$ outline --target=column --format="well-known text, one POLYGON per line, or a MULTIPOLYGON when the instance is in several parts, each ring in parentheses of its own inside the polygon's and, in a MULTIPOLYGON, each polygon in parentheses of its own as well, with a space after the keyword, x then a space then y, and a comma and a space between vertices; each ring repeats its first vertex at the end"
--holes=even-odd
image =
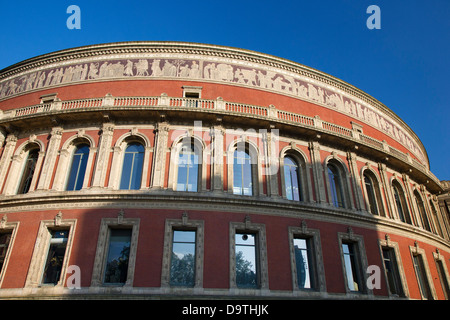
POLYGON ((309 147, 313 172, 314 185, 317 203, 323 204, 327 203, 324 180, 323 175, 323 167, 321 162, 320 149, 320 143, 314 141, 309 142, 309 147))
POLYGON ((380 174, 382 185, 386 199, 387 208, 390 215, 386 214, 386 217, 390 216, 390 218, 394 218, 396 219, 398 218, 396 212, 396 206, 395 206, 391 189, 387 176, 386 169, 386 165, 382 163, 378 163, 378 169, 380 174))
POLYGON ((212 166, 211 189, 215 192, 219 192, 223 191, 223 167, 224 161, 223 157, 224 153, 223 152, 223 148, 224 128, 220 125, 218 126, 214 126, 211 131, 212 133, 212 140, 213 151, 212 158, 212 166))
POLYGON ((92 187, 100 187, 100 188, 104 187, 109 160, 111 150, 111 146, 114 129, 114 123, 104 123, 102 128, 102 132, 99 145, 98 154, 93 176, 93 180, 92 187))
MULTIPOLYGON (((357 210, 361 210, 365 209, 365 203, 363 194, 362 190, 362 186, 360 182, 361 178, 358 171, 357 163, 356 154, 352 152, 347 152, 347 159, 349 164, 350 170, 350 176, 351 184, 353 187, 355 191, 355 198, 356 208, 357 210)), ((351 191, 350 193, 350 197, 352 195, 351 191)))
POLYGON ((11 160, 16 146, 17 141, 17 137, 12 134, 9 134, 6 138, 6 144, 3 150, 2 156, 0 160, 0 191, 3 186, 6 179, 6 175, 8 171, 11 160))
POLYGON ((158 123, 156 134, 156 138, 155 153, 153 163, 152 177, 151 188, 159 189, 164 187, 165 170, 166 166, 167 148, 169 126, 167 122, 158 123))
POLYGON ((276 129, 275 135, 272 131, 266 133, 265 138, 263 137, 265 155, 265 172, 267 179, 267 185, 268 189, 267 194, 271 197, 279 197, 278 175, 279 169, 279 151, 278 136, 276 133, 279 131, 276 129))
MULTIPOLYGON (((52 128, 50 141, 49 141, 46 153, 38 184, 36 190, 45 190, 49 189, 53 173, 56 160, 57 157, 62 136, 63 128, 59 127, 52 128)), ((30 187, 30 192, 32 189, 30 187)), ((33 182, 32 185, 33 188, 33 182)))

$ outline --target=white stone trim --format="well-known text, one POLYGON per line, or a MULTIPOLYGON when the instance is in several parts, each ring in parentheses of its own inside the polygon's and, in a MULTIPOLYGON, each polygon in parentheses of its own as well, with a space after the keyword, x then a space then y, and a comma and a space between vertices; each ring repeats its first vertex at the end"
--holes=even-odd
POLYGON ((285 177, 284 168, 284 158, 287 156, 293 157, 297 164, 299 169, 299 175, 301 187, 301 191, 304 199, 302 200, 305 202, 314 202, 313 197, 313 186, 311 182, 311 177, 310 172, 312 167, 307 157, 302 150, 296 147, 294 142, 292 144, 283 148, 280 153, 279 158, 279 171, 281 183, 280 185, 282 197, 286 199, 285 177))
POLYGON ((308 228, 305 221, 302 222, 300 227, 292 226, 288 226, 289 238, 289 243, 291 262, 291 271, 293 291, 298 291, 297 294, 308 297, 312 291, 326 293, 326 282, 320 236, 320 230, 308 228), (293 242, 296 237, 307 238, 309 239, 312 245, 311 249, 313 253, 312 258, 312 262, 314 274, 314 288, 310 289, 299 289, 297 281, 295 251, 293 242))
POLYGON ((233 293, 238 292, 254 292, 255 290, 268 291, 269 289, 268 267, 267 254, 266 233, 265 224, 252 223, 249 216, 247 215, 244 222, 230 222, 229 226, 230 244, 230 289, 233 293), (236 265, 235 238, 235 234, 238 232, 247 232, 256 234, 255 240, 256 252, 257 288, 258 289, 242 289, 237 287, 236 280, 236 265))
POLYGON ((384 273, 385 283, 388 293, 389 297, 397 297, 397 295, 393 295, 390 291, 387 277, 387 273, 385 267, 383 253, 382 251, 384 246, 391 249, 394 250, 395 258, 396 258, 397 266, 400 278, 400 282, 402 286, 403 293, 404 293, 406 298, 410 297, 406 275, 404 271, 402 256, 401 256, 399 244, 396 242, 390 240, 390 236, 386 233, 385 239, 379 239, 378 241, 380 253, 380 256, 384 273))
MULTIPOLYGON (((426 279, 424 279, 428 284, 433 300, 437 299, 436 291, 434 285, 433 277, 432 277, 428 263, 426 254, 424 249, 420 248, 418 243, 416 240, 413 246, 409 246, 411 257, 411 262, 413 266, 414 264, 414 257, 417 256, 421 256, 421 259, 423 263, 425 270, 426 279)), ((418 282, 417 275, 415 268, 413 267, 414 271, 413 271, 416 276, 417 285, 422 299, 425 299, 420 289, 420 286, 418 282)))
POLYGON ((168 188, 174 190, 172 191, 177 191, 178 168, 178 164, 179 154, 183 145, 189 143, 193 143, 195 148, 198 152, 198 179, 197 192, 206 191, 207 179, 207 149, 205 143, 202 138, 197 136, 194 131, 194 134, 183 134, 175 138, 170 148, 170 160, 168 178, 168 188))
POLYGON ((184 212, 181 219, 166 219, 164 237, 164 245, 162 262, 161 287, 170 288, 170 277, 171 255, 173 236, 174 230, 185 230, 196 231, 196 243, 195 254, 196 258, 195 263, 195 273, 194 290, 203 287, 203 275, 204 253, 204 221, 200 220, 192 220, 188 218, 188 213, 184 212))
POLYGON ((25 288, 33 288, 43 286, 53 286, 51 285, 42 285, 41 280, 45 261, 51 238, 50 230, 69 229, 68 237, 60 279, 55 286, 60 287, 64 286, 66 278, 66 271, 69 263, 71 250, 72 250, 73 239, 76 228, 76 219, 62 219, 62 214, 60 211, 53 220, 45 220, 41 221, 36 240, 25 284, 25 288))
POLYGON ((369 297, 373 297, 373 290, 367 287, 366 282, 367 276, 366 271, 368 268, 368 263, 365 249, 364 240, 364 236, 354 234, 352 229, 350 226, 347 233, 338 232, 338 241, 343 275, 344 277, 344 285, 347 295, 352 296, 358 298, 362 295, 368 295, 369 297), (346 274, 344 256, 342 246, 343 242, 353 243, 356 247, 355 254, 357 255, 356 268, 360 282, 361 290, 357 292, 350 291, 347 285, 347 276, 346 274))
POLYGON ((7 220, 7 216, 8 215, 4 214, 1 219, 0 222, 0 232, 4 231, 11 232, 11 236, 5 256, 2 269, 0 269, 0 287, 1 289, 2 285, 4 279, 4 276, 8 267, 12 250, 13 250, 14 244, 18 230, 20 222, 18 221, 14 221, 8 222, 7 220))
POLYGON ((119 213, 117 218, 103 218, 101 222, 96 251, 91 281, 91 287, 99 287, 106 286, 111 287, 115 285, 106 285, 103 283, 105 268, 105 264, 108 252, 110 233, 110 228, 127 228, 132 229, 132 233, 130 247, 130 251, 128 265, 127 279, 124 287, 133 287, 135 264, 139 232, 139 228, 140 218, 124 218, 122 209, 119 213))
POLYGON ((261 161, 261 155, 258 147, 255 142, 245 137, 241 137, 231 142, 228 147, 227 152, 227 176, 228 186, 227 190, 228 194, 233 194, 234 158, 234 153, 237 148, 238 150, 238 145, 244 144, 244 149, 247 150, 251 159, 252 191, 252 195, 251 197, 263 195, 263 185, 261 161))

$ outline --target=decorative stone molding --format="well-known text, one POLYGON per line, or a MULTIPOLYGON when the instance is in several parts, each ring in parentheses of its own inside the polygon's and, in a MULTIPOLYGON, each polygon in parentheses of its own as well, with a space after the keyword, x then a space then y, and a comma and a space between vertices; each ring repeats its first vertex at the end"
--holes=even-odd
MULTIPOLYGON (((428 263, 426 255, 425 250, 419 247, 419 243, 416 239, 413 246, 409 246, 411 257, 411 258, 414 262, 414 256, 419 256, 422 261, 423 266, 425 270, 424 270, 426 277, 425 281, 427 281, 428 287, 429 285, 431 296, 432 294, 433 299, 436 299, 437 297, 436 291, 434 285, 433 277, 431 275, 430 269, 428 263)), ((423 299, 425 298, 422 293, 420 289, 419 290, 421 293, 423 299)), ((417 273, 415 277, 418 277, 417 273)))
POLYGON ((25 288, 34 288, 44 286, 41 282, 42 273, 47 256, 47 252, 51 238, 51 230, 55 230, 68 229, 69 231, 63 263, 61 270, 61 277, 55 287, 63 287, 65 284, 67 269, 69 263, 73 240, 76 228, 76 219, 62 219, 62 214, 60 210, 53 220, 43 220, 41 221, 34 248, 25 284, 25 288))
POLYGON ((267 259, 267 255, 266 236, 265 225, 261 224, 253 223, 250 220, 250 216, 246 215, 243 222, 230 222, 229 230, 230 238, 230 289, 233 291, 237 291, 241 290, 246 291, 255 291, 251 289, 238 289, 236 282, 236 263, 235 240, 235 236, 237 232, 247 232, 256 234, 255 244, 257 252, 256 253, 258 285, 258 290, 267 291, 269 288, 268 270, 267 259))
POLYGON ((293 289, 299 295, 309 296, 309 290, 303 290, 298 287, 296 271, 297 270, 295 253, 294 242, 294 238, 299 237, 309 239, 310 250, 312 253, 310 256, 312 261, 310 267, 313 271, 312 280, 313 283, 312 290, 323 293, 326 292, 326 284, 324 267, 320 236, 320 230, 308 228, 306 221, 302 220, 300 227, 293 226, 289 227, 289 241, 291 261, 292 283, 293 289))
POLYGON ((362 294, 366 294, 371 297, 373 294, 373 290, 367 287, 366 282, 366 278, 367 276, 365 272, 367 270, 368 266, 367 256, 366 255, 364 241, 364 237, 361 235, 354 234, 352 227, 348 227, 347 231, 346 233, 338 232, 338 240, 341 259, 342 269, 345 281, 345 289, 348 295, 353 296, 357 296, 362 294), (357 256, 356 272, 357 272, 361 288, 359 292, 350 291, 347 285, 347 281, 348 281, 346 272, 345 267, 344 255, 342 245, 344 242, 353 243, 356 247, 355 253, 357 256))
MULTIPOLYGON (((402 287, 403 292, 407 298, 410 296, 406 276, 404 269, 402 257, 401 256, 399 244, 396 242, 392 241, 389 234, 385 234, 385 240, 381 239, 378 240, 379 247, 380 251, 380 256, 383 262, 384 261, 383 252, 383 246, 394 250, 395 258, 400 278, 400 282, 402 287)), ((389 296, 393 297, 394 295, 390 292, 389 288, 387 271, 385 267, 384 262, 383 265, 383 270, 386 282, 386 286, 388 289, 389 296)))
POLYGON ((104 187, 105 182, 108 163, 110 155, 111 146, 114 129, 114 123, 104 123, 102 128, 101 135, 98 152, 97 154, 97 158, 94 170, 92 186, 95 187, 100 187, 100 188, 104 187))
MULTIPOLYGON (((123 287, 125 288, 132 287, 133 285, 135 265, 140 219, 138 218, 124 218, 124 212, 122 208, 118 213, 117 218, 102 218, 95 257, 91 283, 91 287, 97 287, 104 286, 103 281, 107 258, 110 234, 110 229, 115 227, 126 228, 130 228, 132 231, 128 266, 127 279, 123 287)), ((111 285, 107 286, 111 288, 111 285)))
POLYGON ((9 241, 8 248, 5 253, 3 250, 3 265, 1 269, 0 270, 0 288, 1 288, 5 273, 8 268, 8 266, 10 259, 11 253, 14 246, 15 241, 19 226, 20 223, 17 221, 8 221, 8 219, 7 214, 4 214, 0 220, 0 232, 7 232, 11 234, 9 241))
POLYGON ((195 271, 194 290, 200 290, 203 286, 203 276, 204 254, 204 222, 200 220, 190 220, 186 211, 182 213, 181 219, 166 219, 165 225, 164 240, 161 281, 161 287, 170 288, 170 270, 173 241, 173 230, 187 230, 196 231, 195 254, 195 271))

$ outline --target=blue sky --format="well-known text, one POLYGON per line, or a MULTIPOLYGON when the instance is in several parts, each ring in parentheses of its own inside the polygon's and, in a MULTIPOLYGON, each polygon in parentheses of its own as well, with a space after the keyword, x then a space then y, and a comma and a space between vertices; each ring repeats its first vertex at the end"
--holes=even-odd
POLYGON ((287 1, 245 0, 216 1, 212 0, 168 1, 135 0, 121 1, 78 0, 38 1, 2 1, 0 5, 0 69, 20 61, 42 54, 67 48, 93 44, 123 41, 152 40, 197 42, 237 47, 274 55, 309 66, 337 77, 361 89, 385 104, 405 121, 419 137, 425 146, 431 163, 431 171, 441 180, 450 180, 450 144, 449 139, 450 95, 450 0, 325 0, 317 1, 291 0, 287 1), (70 5, 78 5, 81 10, 81 30, 69 30, 65 24, 70 15, 65 12, 70 5), (370 15, 365 12, 369 5, 377 5, 381 10, 381 29, 369 30, 365 24, 370 15))

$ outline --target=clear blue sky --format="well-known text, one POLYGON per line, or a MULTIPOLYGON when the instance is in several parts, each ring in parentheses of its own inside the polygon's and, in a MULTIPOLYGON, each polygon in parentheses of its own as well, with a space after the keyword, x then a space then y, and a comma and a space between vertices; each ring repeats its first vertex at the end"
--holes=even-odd
POLYGON ((291 0, 287 1, 245 0, 217 1, 213 0, 167 1, 136 0, 118 1, 79 0, 37 1, 0 1, 0 69, 34 56, 71 47, 110 42, 145 40, 182 41, 207 43, 248 49, 281 57, 312 67, 337 77, 361 89, 385 104, 403 119, 417 134, 425 146, 431 163, 431 170, 440 180, 450 180, 450 144, 449 140, 450 104, 450 0, 319 0, 291 0), (81 7, 81 30, 70 30, 66 27, 67 7, 72 4, 81 7), (381 8, 381 30, 370 30, 366 27, 367 7, 373 4, 381 8))

